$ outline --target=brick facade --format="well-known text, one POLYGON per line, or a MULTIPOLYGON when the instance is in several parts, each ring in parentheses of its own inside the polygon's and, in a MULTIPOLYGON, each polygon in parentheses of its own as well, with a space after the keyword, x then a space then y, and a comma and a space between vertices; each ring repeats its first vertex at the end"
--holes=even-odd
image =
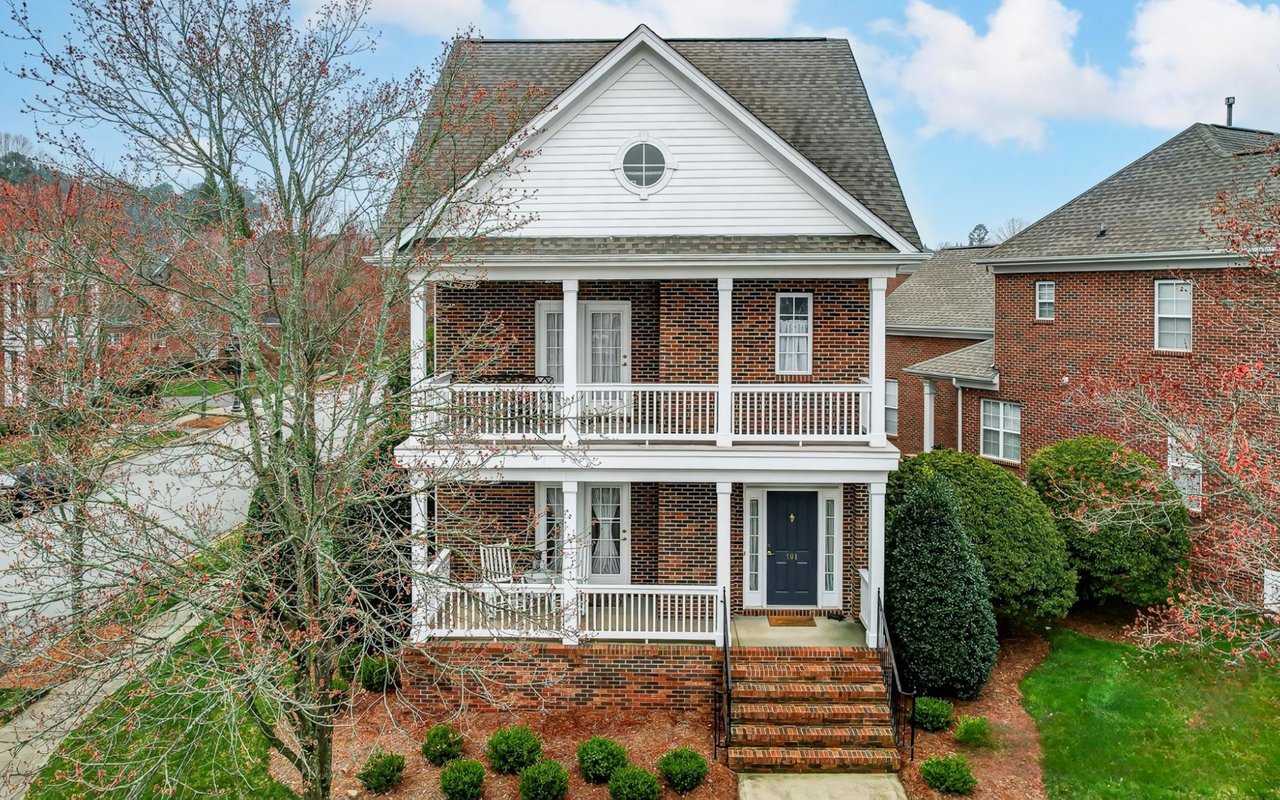
MULTIPOLYGON (((904 368, 973 345, 976 340, 953 338, 895 335, 887 335, 886 340, 886 380, 898 380, 899 392, 898 434, 889 438, 906 457, 922 451, 924 418, 923 381, 919 376, 905 373, 904 368)), ((935 380, 934 427, 934 446, 955 448, 957 441, 957 388, 949 382, 935 380)))
POLYGON ((718 688, 722 672, 721 651, 719 647, 692 645, 594 644, 572 646, 556 643, 502 642, 441 642, 431 646, 431 660, 417 654, 409 654, 399 694, 425 712, 456 711, 472 705, 491 706, 510 711, 562 711, 586 709, 627 713, 656 710, 678 713, 705 713, 709 725, 712 719, 713 693, 718 688))

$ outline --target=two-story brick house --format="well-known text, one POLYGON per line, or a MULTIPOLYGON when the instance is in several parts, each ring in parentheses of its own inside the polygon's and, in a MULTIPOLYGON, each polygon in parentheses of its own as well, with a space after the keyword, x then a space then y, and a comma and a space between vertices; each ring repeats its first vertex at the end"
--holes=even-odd
MULTIPOLYGON (((786 653, 834 681, 843 659, 873 683, 831 682, 824 701, 847 704, 817 714, 812 738, 790 736, 791 756, 765 752, 783 741, 763 728, 777 710, 756 716, 758 741, 738 741, 736 766, 882 767, 897 763, 881 732, 888 710, 846 703, 885 696, 874 654, 856 647, 758 651, 743 631, 769 617, 816 617, 816 630, 771 637, 789 644, 883 644, 876 602, 883 586, 884 491, 899 454, 885 434, 885 301, 888 280, 925 257, 849 46, 844 40, 664 40, 643 26, 623 41, 482 41, 475 60, 482 78, 542 86, 552 98, 531 122, 519 179, 529 222, 508 236, 486 240, 475 283, 433 282, 412 308, 415 353, 434 330, 433 364, 415 360, 412 376, 439 404, 417 407, 414 434, 396 450, 399 462, 418 476, 462 459, 469 464, 467 485, 418 499, 413 525, 435 532, 438 548, 418 556, 452 578, 447 588, 416 586, 414 637, 443 640, 512 680, 531 662, 566 676, 561 688, 542 691, 536 702, 606 708, 708 708, 731 642, 736 659, 772 658, 764 673, 785 681, 775 662, 786 653), (514 660, 512 642, 541 641, 514 660), (442 417, 452 416, 448 443, 439 441, 442 417), (850 731, 867 724, 870 740, 850 731)), ((735 689, 735 706, 813 700, 803 691, 750 682, 735 689)))

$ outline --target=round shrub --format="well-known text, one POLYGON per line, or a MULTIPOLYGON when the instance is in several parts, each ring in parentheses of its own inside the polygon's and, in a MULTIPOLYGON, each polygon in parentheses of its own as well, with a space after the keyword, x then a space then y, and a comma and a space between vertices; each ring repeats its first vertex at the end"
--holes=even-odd
POLYGON ((561 764, 553 760, 543 760, 525 769, 520 773, 519 792, 521 800, 563 800, 568 794, 569 779, 567 771, 561 764))
POLYGON ((628 756, 626 749, 614 740, 600 736, 595 736, 581 743, 577 750, 577 758, 580 771, 585 781, 595 784, 608 782, 617 769, 627 764, 628 756))
POLYGON ((996 743, 992 727, 988 719, 983 716, 977 716, 961 715, 956 722, 953 733, 953 737, 958 743, 972 747, 987 749, 995 749, 996 743))
POLYGON ((434 726, 426 733, 421 749, 423 755, 433 766, 442 766, 451 761, 460 757, 463 751, 464 739, 454 726, 442 723, 434 726))
POLYGON ((925 759, 920 766, 921 775, 926 784, 936 791, 954 794, 970 794, 977 784, 967 760, 961 753, 945 756, 933 756, 925 759))
POLYGON ((1054 515, 1080 577, 1080 595, 1097 601, 1114 597, 1139 606, 1157 605, 1168 599, 1170 584, 1188 559, 1191 547, 1189 537, 1190 519, 1180 493, 1154 460, 1102 436, 1083 436, 1059 442, 1036 453, 1028 463, 1028 485, 1036 491, 1054 515))
POLYGON ((887 509, 899 507, 925 467, 945 477, 953 484, 960 511, 960 525, 973 543, 984 570, 993 609, 1000 618, 1019 625, 1064 617, 1075 601, 1076 576, 1069 564, 1066 544, 1049 511, 1033 491, 1019 481, 1011 472, 977 455, 939 449, 904 460, 888 482, 887 509))
POLYGON ((459 759, 449 763, 440 773, 440 788, 447 800, 479 800, 482 796, 485 771, 483 764, 475 759, 459 759))
POLYGON ((381 794, 389 791, 399 784, 406 764, 405 759, 401 754, 389 753, 375 749, 356 776, 364 787, 375 794, 381 794))
POLYGON ((536 734, 526 726, 518 725, 496 730, 488 740, 488 757, 492 768, 500 774, 516 774, 538 762, 542 754, 542 743, 536 734))
POLYGON ((399 674, 393 659, 387 656, 367 656, 361 661, 359 673, 360 684, 366 690, 372 692, 385 692, 395 689, 399 682, 399 674))
POLYGON ((700 786, 708 774, 708 765, 704 756, 687 746, 671 750, 661 757, 658 763, 658 770, 664 781, 679 795, 684 795, 700 786))
POLYGON ((924 730, 934 732, 945 731, 952 723, 953 705, 945 700, 929 697, 920 697, 916 699, 912 719, 916 726, 924 730))
POLYGON ((615 771, 608 784, 610 800, 659 800, 661 789, 658 779, 651 773, 633 765, 626 765, 615 771))
POLYGON ((976 697, 994 668, 998 646, 996 623, 983 570, 972 545, 961 526, 955 493, 948 479, 928 469, 918 470, 914 485, 887 515, 885 553, 885 605, 889 626, 902 659, 906 680, 914 690, 931 694, 953 695, 966 699, 976 697))

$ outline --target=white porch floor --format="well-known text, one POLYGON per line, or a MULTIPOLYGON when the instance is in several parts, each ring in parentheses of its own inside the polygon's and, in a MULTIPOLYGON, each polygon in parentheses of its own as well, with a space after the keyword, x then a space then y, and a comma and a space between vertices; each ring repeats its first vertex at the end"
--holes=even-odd
POLYGON ((770 625, 767 617, 757 616, 734 616, 731 621, 732 646, 799 647, 866 647, 866 635, 863 626, 855 619, 836 620, 824 617, 814 617, 814 627, 791 626, 777 627, 770 625))

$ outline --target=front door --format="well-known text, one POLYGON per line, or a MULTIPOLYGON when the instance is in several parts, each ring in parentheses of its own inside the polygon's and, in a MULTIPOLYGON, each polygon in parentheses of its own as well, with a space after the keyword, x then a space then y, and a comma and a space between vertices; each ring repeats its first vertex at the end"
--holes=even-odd
POLYGON ((770 491, 767 496, 766 556, 767 570, 767 604, 779 606, 813 606, 817 604, 818 572, 818 492, 770 491))

